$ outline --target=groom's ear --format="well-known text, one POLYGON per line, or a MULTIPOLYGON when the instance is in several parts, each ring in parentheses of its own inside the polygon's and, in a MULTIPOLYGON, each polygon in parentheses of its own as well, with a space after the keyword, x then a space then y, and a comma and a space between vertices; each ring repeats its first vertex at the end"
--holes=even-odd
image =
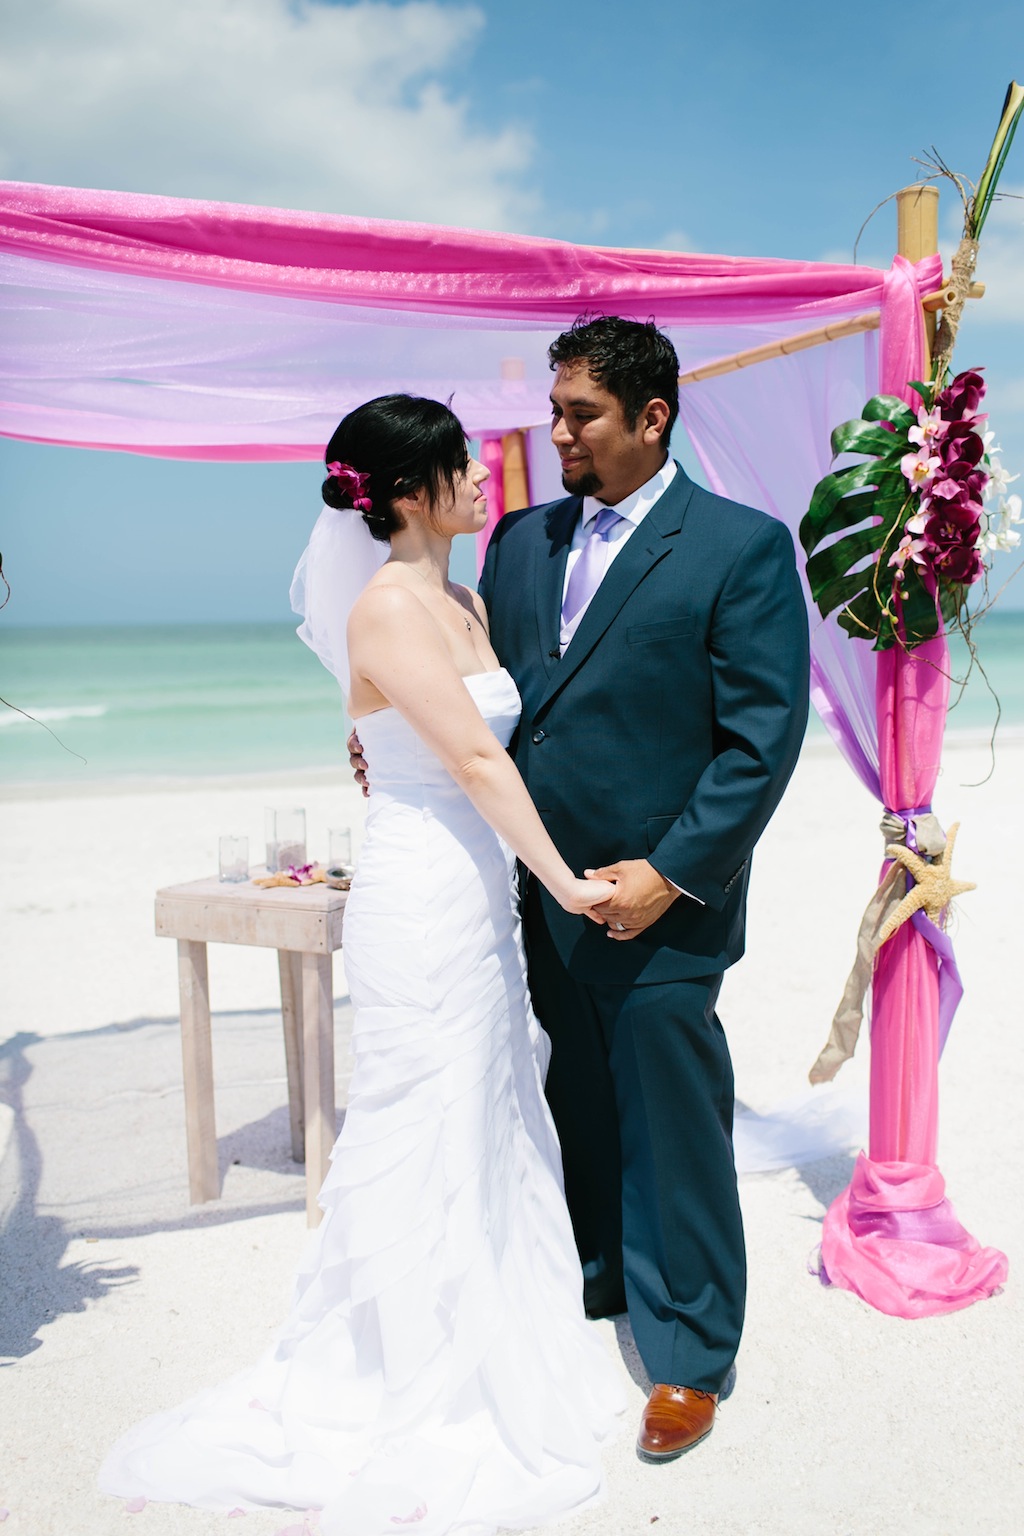
POLYGON ((640 422, 644 444, 653 445, 666 439, 667 430, 670 417, 670 410, 667 402, 660 398, 654 398, 647 403, 640 415, 640 422))

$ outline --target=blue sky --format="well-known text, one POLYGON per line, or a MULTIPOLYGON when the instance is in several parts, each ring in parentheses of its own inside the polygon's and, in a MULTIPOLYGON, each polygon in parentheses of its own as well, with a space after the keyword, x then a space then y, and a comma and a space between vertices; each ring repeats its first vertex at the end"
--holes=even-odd
MULTIPOLYGON (((1024 32, 1018 0, 973 11, 940 0, 926 12, 867 0, 856 11, 798 0, 780 9, 748 0, 571 6, 520 0, 514 4, 332 4, 279 0, 179 0, 173 9, 140 7, 135 0, 54 0, 44 9, 5 4, 5 49, 0 64, 0 176, 511 229, 595 243, 846 260, 871 208, 920 173, 914 159, 935 145, 952 168, 978 176, 1010 76, 1024 77, 1024 32)), ((316 466, 207 466, 0 442, 3 559, 15 592, 5 617, 16 623, 287 618, 287 578, 318 508, 316 466)), ((978 270, 990 293, 964 321, 956 365, 987 365, 990 409, 1009 469, 1024 468, 1024 201, 1005 200, 990 220, 978 270)), ((877 212, 861 243, 860 260, 887 265, 896 239, 892 205, 877 212)), ((1024 194, 1024 133, 1005 176, 1005 190, 1024 194)), ((959 233, 955 195, 944 190, 942 229, 947 249, 959 233)))

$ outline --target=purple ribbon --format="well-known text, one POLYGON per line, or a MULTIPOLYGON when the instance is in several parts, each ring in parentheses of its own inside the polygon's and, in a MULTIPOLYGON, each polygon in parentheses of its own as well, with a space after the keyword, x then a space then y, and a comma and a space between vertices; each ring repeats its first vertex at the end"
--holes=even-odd
MULTIPOLYGON (((909 919, 916 930, 934 950, 938 960, 938 1042, 940 1059, 964 990, 950 937, 931 920, 923 910, 919 909, 909 919)), ((913 817, 932 814, 932 806, 928 805, 890 812, 905 823, 907 847, 918 852, 913 817)))
POLYGON ((950 937, 933 922, 924 911, 919 909, 910 919, 914 927, 935 951, 939 963, 938 982, 939 990, 938 1009, 939 1055, 943 1052, 950 1029, 964 990, 950 937))

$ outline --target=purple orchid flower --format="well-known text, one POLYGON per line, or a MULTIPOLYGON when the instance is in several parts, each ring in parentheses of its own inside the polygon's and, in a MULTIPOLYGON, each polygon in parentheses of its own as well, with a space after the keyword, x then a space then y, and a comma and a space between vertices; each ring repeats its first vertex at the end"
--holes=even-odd
POLYGON ((285 873, 286 873, 300 884, 306 884, 310 883, 309 878, 310 874, 314 867, 314 863, 308 863, 301 866, 290 865, 285 873))
POLYGON ((974 418, 987 388, 979 370, 966 370, 956 376, 946 388, 939 392, 935 401, 944 419, 950 422, 974 418))
POLYGON ((959 461, 965 461, 973 465, 980 463, 986 451, 983 440, 979 433, 965 422, 952 423, 950 433, 937 447, 944 464, 949 464, 959 461))
POLYGON ((962 460, 944 470, 928 488, 930 498, 941 502, 968 503, 977 504, 980 512, 980 503, 986 479, 985 475, 962 460))
POLYGON ((975 545, 981 532, 981 518, 966 508, 946 507, 927 518, 923 533, 928 548, 941 549, 963 545, 975 545))
POLYGON ((966 585, 972 584, 979 578, 983 570, 982 556, 975 547, 964 544, 957 544, 936 552, 930 562, 935 573, 949 581, 966 585))

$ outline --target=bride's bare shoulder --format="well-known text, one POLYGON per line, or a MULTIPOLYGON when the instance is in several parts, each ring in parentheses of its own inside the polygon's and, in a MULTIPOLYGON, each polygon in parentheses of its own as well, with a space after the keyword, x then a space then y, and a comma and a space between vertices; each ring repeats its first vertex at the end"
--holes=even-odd
POLYGON ((416 624, 430 620, 430 614, 420 595, 409 583, 405 575, 384 569, 374 575, 353 604, 349 618, 350 630, 353 625, 401 623, 416 624))

